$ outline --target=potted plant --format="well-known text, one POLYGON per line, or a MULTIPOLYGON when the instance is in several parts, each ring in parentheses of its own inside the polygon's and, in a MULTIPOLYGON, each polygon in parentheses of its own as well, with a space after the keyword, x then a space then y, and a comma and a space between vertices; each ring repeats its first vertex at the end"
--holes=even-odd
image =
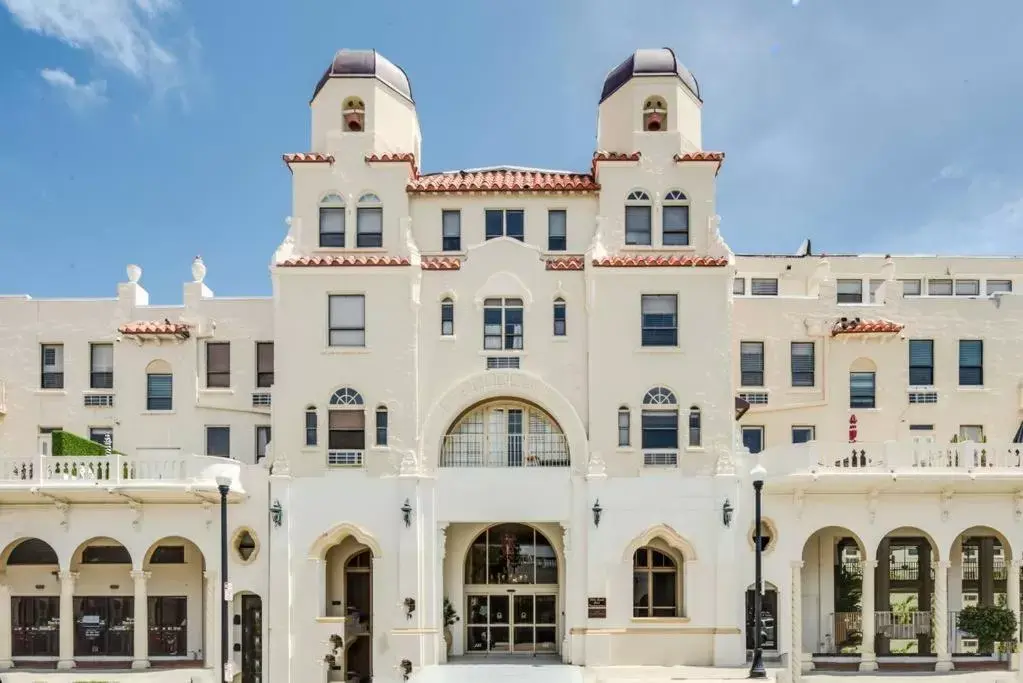
POLYGON ((964 608, 958 615, 957 624, 959 629, 977 638, 980 652, 987 653, 997 653, 1000 659, 1007 658, 1009 653, 1014 651, 1018 626, 1015 615, 1006 606, 972 606, 964 608))
POLYGON ((443 632, 444 638, 446 645, 446 652, 448 657, 451 657, 453 642, 451 627, 460 620, 452 604, 446 596, 443 601, 443 621, 444 625, 443 632))

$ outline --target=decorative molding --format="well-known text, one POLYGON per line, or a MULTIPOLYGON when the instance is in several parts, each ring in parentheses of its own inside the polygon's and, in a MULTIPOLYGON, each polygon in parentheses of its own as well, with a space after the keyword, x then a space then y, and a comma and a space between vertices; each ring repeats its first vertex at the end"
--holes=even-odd
POLYGON ((873 489, 868 493, 867 500, 867 509, 870 523, 872 524, 876 521, 876 516, 879 499, 879 492, 877 489, 873 489))
POLYGON ((140 582, 144 584, 152 575, 152 571, 138 570, 132 570, 130 574, 132 578, 136 583, 140 582))
POLYGON ((951 506, 954 494, 951 488, 947 488, 941 491, 939 500, 941 509, 941 517, 942 521, 948 521, 951 511, 951 506))

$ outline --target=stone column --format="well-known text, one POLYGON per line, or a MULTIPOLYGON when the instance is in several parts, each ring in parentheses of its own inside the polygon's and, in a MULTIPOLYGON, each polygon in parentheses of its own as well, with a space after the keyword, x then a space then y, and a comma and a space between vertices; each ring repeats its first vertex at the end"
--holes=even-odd
MULTIPOLYGON (((1006 595, 1008 606, 1016 618, 1017 624, 1019 624, 1020 616, 1020 576, 1021 560, 1017 559, 1013 559, 1007 565, 1007 588, 1006 595)), ((1019 642, 1020 629, 1017 627, 1014 642, 1019 642)), ((0 618, 0 624, 2 624, 2 618, 0 618)), ((0 651, 0 656, 2 656, 2 651, 0 651)))
MULTIPOLYGON (((925 541, 917 546, 918 558, 919 595, 918 612, 930 612, 933 604, 932 593, 934 588, 930 573, 927 568, 932 566, 932 552, 929 542, 925 541)), ((918 652, 925 655, 932 651, 933 634, 928 633, 918 637, 918 652)), ((947 590, 945 614, 948 615, 947 598, 947 590)), ((947 572, 946 574, 946 589, 947 585, 947 572)))
POLYGON ((978 545, 978 581, 979 605, 989 607, 994 606, 994 537, 982 537, 978 545))
POLYGON ((947 560, 940 560, 932 563, 935 577, 934 584, 934 613, 933 617, 935 650, 937 655, 937 662, 934 671, 945 672, 953 670, 953 665, 949 651, 948 632, 949 613, 948 608, 948 573, 951 563, 947 560))
POLYGON ((147 580, 151 577, 151 572, 135 570, 130 573, 134 581, 134 613, 133 636, 133 654, 132 669, 148 669, 150 665, 148 658, 148 637, 149 633, 148 610, 147 580))
POLYGON ((876 671, 878 667, 876 659, 875 646, 876 639, 875 612, 875 585, 876 571, 880 562, 876 560, 861 561, 862 575, 861 602, 861 625, 862 637, 860 671, 876 671))
POLYGON ((0 571, 0 670, 13 669, 12 652, 12 627, 11 594, 10 587, 7 581, 6 573, 0 571))
POLYGON ((73 606, 74 586, 79 574, 71 571, 61 571, 59 575, 61 586, 61 590, 59 606, 59 659, 57 669, 69 669, 74 668, 74 613, 73 606))
POLYGON ((222 595, 218 590, 217 572, 207 569, 203 574, 205 581, 204 604, 204 618, 205 622, 203 647, 205 666, 212 667, 219 672, 219 661, 216 656, 219 639, 219 632, 217 628, 217 623, 222 595))
POLYGON ((802 591, 801 570, 803 566, 803 561, 791 561, 791 568, 791 637, 789 661, 790 677, 791 683, 797 683, 801 680, 803 659, 802 609, 802 591))

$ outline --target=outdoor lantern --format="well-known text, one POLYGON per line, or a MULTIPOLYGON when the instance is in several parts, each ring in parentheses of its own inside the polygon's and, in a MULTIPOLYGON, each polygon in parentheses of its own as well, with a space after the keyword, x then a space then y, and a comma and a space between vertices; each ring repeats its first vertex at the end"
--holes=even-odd
POLYGON ((595 527, 599 527, 599 525, 603 511, 601 507, 598 499, 597 499, 592 509, 593 519, 595 527))
POLYGON ((283 509, 278 499, 275 499, 269 510, 272 522, 275 527, 281 527, 283 519, 283 509))
POLYGON ((403 602, 406 614, 407 620, 411 620, 416 608, 416 603, 415 599, 410 597, 406 597, 403 602))
POLYGON ((731 522, 733 517, 734 508, 728 499, 726 499, 723 504, 722 510, 723 516, 723 522, 726 527, 730 527, 731 522))
POLYGON ((412 514, 413 510, 410 504, 409 499, 406 498, 401 508, 402 518, 406 527, 410 527, 412 518, 412 514))

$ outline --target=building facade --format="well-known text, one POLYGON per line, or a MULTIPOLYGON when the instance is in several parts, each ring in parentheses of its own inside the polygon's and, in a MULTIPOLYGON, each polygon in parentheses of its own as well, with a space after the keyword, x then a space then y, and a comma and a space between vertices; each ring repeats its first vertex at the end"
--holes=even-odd
POLYGON ((373 51, 339 51, 313 92, 310 149, 283 156, 292 176, 293 206, 286 235, 271 260, 272 298, 215 298, 197 257, 180 306, 150 306, 136 265, 111 300, 0 299, 0 669, 72 668, 217 668, 221 660, 219 483, 228 485, 229 661, 240 682, 399 680, 458 658, 535 657, 577 665, 742 665, 752 645, 753 548, 764 547, 763 645, 793 678, 814 668, 961 667, 1000 661, 999 653, 961 629, 956 615, 969 605, 1004 606, 1018 617, 1023 516, 1020 337, 1019 261, 1009 258, 822 256, 805 246, 794 256, 735 256, 720 234, 714 188, 725 154, 703 149, 699 83, 668 49, 639 50, 608 74, 598 105, 597 150, 585 173, 502 167, 435 173, 421 171, 421 134, 406 72, 373 51), (754 533, 751 467, 759 461, 767 468, 761 534, 754 533))

